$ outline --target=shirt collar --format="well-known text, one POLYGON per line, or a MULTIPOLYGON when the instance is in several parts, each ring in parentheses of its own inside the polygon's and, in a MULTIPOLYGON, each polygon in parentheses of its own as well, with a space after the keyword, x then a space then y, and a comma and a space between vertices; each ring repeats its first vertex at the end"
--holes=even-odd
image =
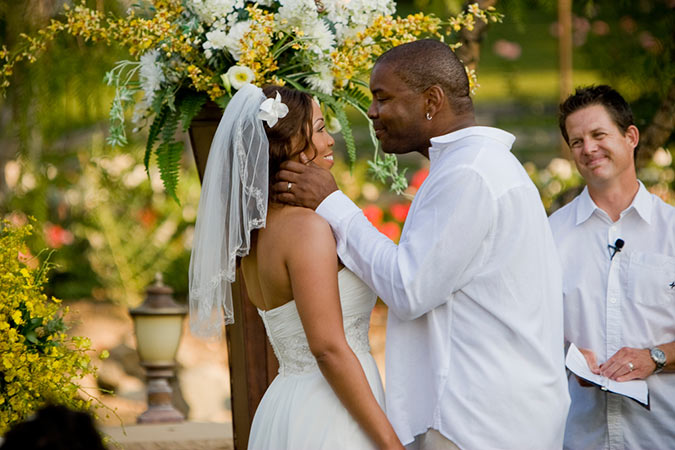
MULTIPOLYGON (((621 213, 621 217, 633 208, 648 225, 651 221, 652 199, 650 194, 644 186, 642 182, 638 180, 639 188, 631 204, 621 213)), ((591 216, 596 209, 599 209, 590 196, 588 192, 588 187, 586 186, 580 195, 576 210, 576 225, 583 223, 591 216)))
POLYGON ((595 204, 590 196, 587 186, 585 186, 582 192, 579 196, 576 209, 576 226, 586 221, 593 213, 596 209, 600 209, 595 204))
POLYGON ((642 182, 638 180, 639 188, 637 193, 633 201, 629 207, 626 211, 630 210, 632 208, 636 210, 636 211, 647 224, 651 224, 651 216, 653 201, 652 196, 649 192, 645 187, 642 182))
POLYGON ((488 137, 497 141, 502 144, 509 150, 515 140, 515 136, 503 130, 491 127, 479 126, 472 126, 455 131, 441 136, 435 137, 430 140, 431 144, 429 155, 431 161, 440 151, 449 147, 452 148, 452 144, 468 137, 475 136, 479 136, 488 137))

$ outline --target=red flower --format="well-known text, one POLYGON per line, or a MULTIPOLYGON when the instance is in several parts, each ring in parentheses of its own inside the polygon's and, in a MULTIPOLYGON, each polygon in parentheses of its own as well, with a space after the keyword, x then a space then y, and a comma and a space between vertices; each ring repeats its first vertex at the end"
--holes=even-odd
POLYGON ((396 203, 390 206, 390 213, 393 218, 400 223, 404 222, 408 214, 410 207, 410 203, 396 203))
POLYGON ((395 242, 398 242, 401 234, 401 229, 400 225, 394 222, 385 222, 377 227, 379 231, 395 242))
POLYGON ((382 221, 383 217, 383 212, 381 208, 375 205, 369 205, 361 209, 366 217, 373 225, 377 227, 382 221))
POLYGON ((142 209, 138 212, 138 218, 140 222, 144 228, 149 229, 153 227, 157 219, 157 213, 151 208, 147 207, 142 209))
POLYGON ((45 226, 45 239, 48 246, 52 248, 59 248, 64 245, 68 245, 73 243, 74 239, 73 234, 69 231, 61 227, 62 226, 47 223, 45 226))
POLYGON ((413 176, 411 180, 410 186, 415 188, 419 188, 429 174, 429 169, 427 168, 423 168, 419 170, 413 175, 413 176))

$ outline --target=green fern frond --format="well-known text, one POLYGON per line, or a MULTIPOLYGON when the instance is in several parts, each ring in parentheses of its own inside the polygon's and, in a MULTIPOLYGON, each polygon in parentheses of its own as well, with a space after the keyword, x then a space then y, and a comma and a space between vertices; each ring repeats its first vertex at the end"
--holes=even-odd
POLYGON ((341 128, 341 132, 345 142, 350 164, 350 171, 352 170, 356 159, 356 146, 352 131, 351 125, 345 112, 344 107, 336 102, 334 106, 331 104, 331 108, 335 114, 335 116, 340 124, 341 128))
POLYGON ((169 109, 168 106, 163 106, 159 113, 155 117, 150 127, 146 147, 144 158, 144 162, 146 170, 149 176, 149 165, 150 159, 154 145, 159 136, 159 135, 163 128, 167 117, 169 113, 169 109))
POLYGON ((162 143, 168 143, 174 141, 174 137, 177 130, 180 117, 180 113, 176 110, 169 113, 166 118, 164 125, 161 132, 162 136, 162 143))
POLYGON ((160 177, 162 180, 166 193, 180 205, 176 192, 176 188, 179 180, 180 163, 183 146, 183 142, 162 142, 157 148, 155 152, 157 157, 157 161, 160 172, 160 177))
POLYGON ((187 132, 193 119, 200 111, 208 98, 204 94, 199 94, 189 93, 181 99, 178 105, 178 110, 180 113, 180 117, 183 129, 183 131, 187 132))
POLYGON ((183 144, 174 140, 175 133, 178 127, 180 112, 177 110, 168 114, 161 132, 162 138, 162 143, 158 147, 156 152, 160 174, 162 180, 167 194, 180 204, 176 194, 176 188, 178 183, 181 155, 183 148, 183 144))
POLYGON ((356 86, 349 89, 345 89, 337 94, 343 98, 345 97, 352 101, 348 103, 353 104, 355 103, 359 105, 359 109, 366 112, 369 108, 371 103, 371 99, 369 95, 361 89, 356 86))

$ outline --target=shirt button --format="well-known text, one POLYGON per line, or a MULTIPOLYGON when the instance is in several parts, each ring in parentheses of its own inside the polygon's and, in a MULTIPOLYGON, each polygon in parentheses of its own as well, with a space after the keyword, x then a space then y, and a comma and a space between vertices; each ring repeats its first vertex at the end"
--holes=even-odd
POLYGON ((612 297, 611 299, 610 297, 610 303, 615 304, 617 302, 616 298, 612 297))

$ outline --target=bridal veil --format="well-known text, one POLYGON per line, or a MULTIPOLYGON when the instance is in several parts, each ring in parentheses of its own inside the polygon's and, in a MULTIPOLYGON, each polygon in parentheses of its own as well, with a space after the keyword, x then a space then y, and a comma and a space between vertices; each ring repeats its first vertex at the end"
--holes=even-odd
POLYGON ((224 325, 234 322, 231 287, 235 279, 236 257, 248 255, 251 242, 251 231, 264 227, 267 213, 269 145, 263 122, 259 117, 260 107, 266 98, 261 88, 247 83, 232 97, 221 119, 211 146, 204 175, 189 270, 189 293, 190 325, 192 333, 199 336, 220 336, 224 325))

